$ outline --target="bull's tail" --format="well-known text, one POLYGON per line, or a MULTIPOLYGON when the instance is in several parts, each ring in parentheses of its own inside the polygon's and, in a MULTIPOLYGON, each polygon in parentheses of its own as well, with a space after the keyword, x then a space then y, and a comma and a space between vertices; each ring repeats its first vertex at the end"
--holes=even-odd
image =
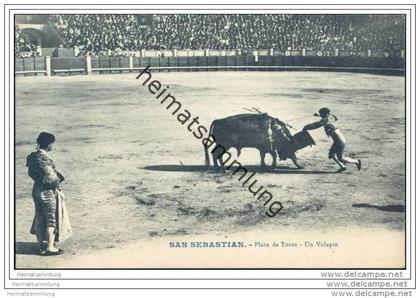
MULTIPOLYGON (((207 147, 205 144, 203 144, 204 148, 205 158, 205 164, 208 168, 210 165, 210 161, 208 149, 208 145, 207 147)), ((213 122, 210 127, 209 134, 209 138, 212 134, 213 129, 214 125, 214 122, 213 122)))
POLYGON ((203 145, 204 146, 205 158, 205 164, 208 168, 210 166, 210 162, 208 150, 207 146, 203 145))

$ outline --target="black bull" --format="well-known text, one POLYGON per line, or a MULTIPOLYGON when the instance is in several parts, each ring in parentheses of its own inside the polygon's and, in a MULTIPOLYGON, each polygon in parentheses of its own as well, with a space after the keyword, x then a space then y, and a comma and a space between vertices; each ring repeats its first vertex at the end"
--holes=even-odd
MULTIPOLYGON (((261 166, 266 167, 264 160, 267 153, 271 154, 273 159, 272 166, 276 167, 277 157, 281 160, 291 159, 297 168, 304 168, 297 163, 296 151, 310 145, 315 145, 315 143, 310 135, 306 132, 300 132, 292 136, 285 123, 264 113, 265 114, 241 114, 221 119, 214 120, 210 126, 209 137, 211 136, 215 139, 216 147, 211 151, 215 168, 219 168, 219 163, 223 170, 227 160, 223 161, 223 156, 229 149, 234 148, 238 151, 238 158, 242 148, 255 148, 259 150, 261 159, 261 166)), ((210 167, 209 152, 208 146, 204 146, 205 154, 205 164, 210 167)))

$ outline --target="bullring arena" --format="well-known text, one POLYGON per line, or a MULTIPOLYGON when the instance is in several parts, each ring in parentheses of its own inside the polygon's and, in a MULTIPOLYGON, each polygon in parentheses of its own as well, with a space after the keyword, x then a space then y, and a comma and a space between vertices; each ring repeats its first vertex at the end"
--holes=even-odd
MULTIPOLYGON (((405 198, 405 130, 406 126, 405 77, 397 74, 402 67, 388 67, 388 73, 379 73, 373 65, 369 71, 360 68, 367 63, 340 59, 332 64, 334 57, 323 57, 310 69, 289 62, 288 69, 272 69, 251 54, 249 68, 227 67, 210 69, 189 67, 176 69, 160 69, 162 64, 151 66, 153 76, 170 89, 172 94, 207 127, 216 119, 247 112, 252 107, 288 123, 293 134, 318 118, 310 116, 326 105, 339 117, 339 126, 347 138, 346 154, 363 159, 363 169, 359 171, 350 165, 345 173, 335 173, 336 165, 327 156, 331 143, 322 129, 310 131, 317 145, 297 152, 298 161, 306 168, 297 170, 290 160, 279 162, 276 169, 260 169, 258 150, 244 149, 239 159, 247 168, 257 173, 258 179, 285 207, 273 218, 265 216, 260 204, 237 180, 231 173, 218 173, 205 168, 203 146, 135 77, 145 64, 121 71, 111 69, 86 75, 84 66, 80 73, 58 72, 50 76, 15 76, 15 175, 16 260, 17 268, 203 267, 238 267, 232 251, 224 251, 232 260, 221 263, 215 253, 213 262, 181 260, 177 252, 167 248, 169 242, 220 240, 254 242, 284 241, 291 244, 306 240, 340 243, 336 254, 324 253, 331 263, 319 262, 312 256, 323 252, 314 249, 293 262, 287 259, 293 252, 286 247, 280 256, 270 261, 256 251, 247 251, 239 261, 247 267, 288 267, 292 268, 329 267, 384 267, 400 268, 404 266, 405 198), (25 166, 26 156, 35 149, 35 138, 40 131, 50 131, 57 137, 52 155, 57 166, 66 177, 63 187, 74 232, 74 236, 63 244, 67 254, 56 258, 47 258, 33 254, 34 236, 28 233, 33 217, 32 184, 25 166), (152 256, 153 247, 157 248, 164 261, 152 256), (129 251, 131 260, 120 256, 129 251), (254 256, 257 263, 249 261, 246 256, 254 256), (370 257, 380 252, 381 256, 374 260, 370 257), (371 251, 363 258, 367 245, 371 251), (360 63, 352 71, 352 63, 360 63), (347 254, 350 249, 357 257, 347 254)), ((382 62, 396 57, 370 57, 382 62)), ((190 257, 200 259, 201 251, 193 251, 190 257)), ((76 58, 85 61, 85 56, 76 58)))

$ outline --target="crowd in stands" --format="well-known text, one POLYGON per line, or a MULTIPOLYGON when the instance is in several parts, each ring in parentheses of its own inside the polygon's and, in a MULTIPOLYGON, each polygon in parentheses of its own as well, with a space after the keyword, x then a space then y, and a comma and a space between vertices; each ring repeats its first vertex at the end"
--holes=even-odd
MULTIPOLYGON (((405 48, 405 20, 403 15, 319 15, 241 14, 217 15, 211 14, 203 15, 193 14, 155 15, 151 17, 150 23, 145 25, 139 21, 139 15, 130 15, 52 15, 47 18, 62 38, 62 47, 77 47, 80 53, 103 54, 111 55, 129 51, 138 51, 142 49, 202 49, 233 50, 240 49, 244 51, 255 49, 306 50, 324 51, 337 49, 352 52, 365 51, 369 49, 378 51, 395 52, 405 48)), ((32 46, 25 44, 25 38, 21 34, 16 38, 19 49, 24 49, 32 46)))
POLYGON ((15 29, 15 54, 17 55, 20 53, 27 53, 27 56, 36 56, 38 52, 38 47, 39 45, 36 39, 30 38, 32 37, 25 32, 19 29, 15 29))
POLYGON ((225 49, 262 49, 271 48, 283 50, 328 50, 337 49, 351 51, 359 51, 364 49, 387 50, 404 46, 404 18, 397 16, 348 16, 326 15, 245 15, 174 15, 165 17, 163 21, 157 23, 152 32, 153 42, 147 45, 151 47, 199 49, 200 48, 225 49))

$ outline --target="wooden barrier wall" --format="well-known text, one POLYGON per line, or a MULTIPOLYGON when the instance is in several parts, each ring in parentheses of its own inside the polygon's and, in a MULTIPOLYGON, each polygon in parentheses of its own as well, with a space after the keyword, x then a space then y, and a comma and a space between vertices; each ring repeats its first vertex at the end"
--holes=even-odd
POLYGON ((318 70, 372 72, 386 72, 404 74, 405 70, 405 59, 400 57, 361 57, 349 56, 345 57, 335 56, 323 56, 319 57, 307 56, 261 56, 257 58, 253 56, 203 56, 149 57, 104 57, 71 57, 67 58, 55 57, 15 58, 15 74, 27 76, 34 75, 63 75, 86 74, 100 74, 130 72, 136 72, 144 67, 149 66, 156 71, 196 71, 237 70, 257 70, 261 71, 274 70, 318 70))

